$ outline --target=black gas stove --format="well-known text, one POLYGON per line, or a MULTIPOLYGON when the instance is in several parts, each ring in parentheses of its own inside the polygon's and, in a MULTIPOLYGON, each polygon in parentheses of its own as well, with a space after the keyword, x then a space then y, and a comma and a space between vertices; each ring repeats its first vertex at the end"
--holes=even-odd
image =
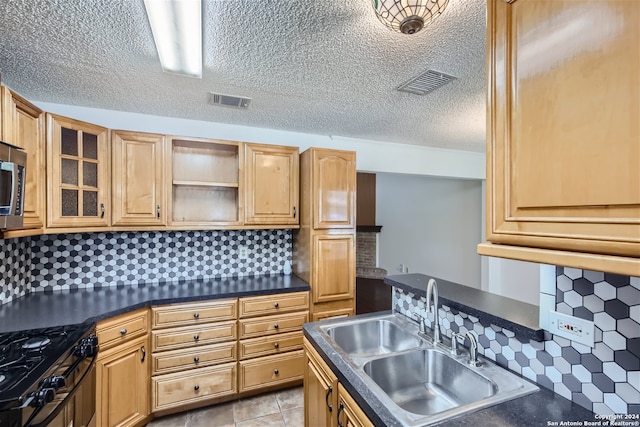
POLYGON ((93 325, 72 325, 6 333, 0 333, 0 427, 9 426, 28 426, 47 425, 73 397, 82 382, 93 369, 98 348, 93 325))

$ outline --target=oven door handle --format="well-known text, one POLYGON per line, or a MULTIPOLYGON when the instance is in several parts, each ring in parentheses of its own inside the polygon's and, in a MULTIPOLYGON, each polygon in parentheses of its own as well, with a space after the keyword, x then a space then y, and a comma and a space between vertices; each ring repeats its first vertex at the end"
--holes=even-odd
MULTIPOLYGON (((32 421, 42 409, 42 407, 36 409, 32 414, 24 427, 45 427, 57 416, 75 394, 82 385, 86 378, 94 368, 97 360, 97 351, 92 357, 90 365, 79 380, 68 394, 60 403, 44 420, 37 424, 31 424, 32 421)), ((72 371, 82 362, 87 359, 77 359, 72 365, 72 366, 65 371, 65 376, 72 371)))

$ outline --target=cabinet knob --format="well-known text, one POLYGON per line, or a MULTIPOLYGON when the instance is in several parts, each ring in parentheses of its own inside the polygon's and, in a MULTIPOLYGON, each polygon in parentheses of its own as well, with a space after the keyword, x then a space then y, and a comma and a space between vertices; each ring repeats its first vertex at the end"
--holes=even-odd
POLYGON ((199 357, 197 356, 195 357, 194 358, 194 363, 198 363, 199 361, 199 357))
POLYGON ((200 385, 195 385, 194 387, 194 391, 198 391, 200 387, 198 386, 200 385))
POLYGON ((274 305, 275 308, 278 308, 279 307, 279 303, 277 302, 275 302, 274 305))
POLYGON ((121 335, 125 335, 127 333, 127 329, 125 328, 124 328, 120 330, 121 335))
POLYGON ((278 375, 279 374, 279 370, 277 369, 275 369, 274 372, 275 375, 278 375))
POLYGON ((275 343, 274 346, 275 349, 278 349, 279 347, 279 343, 275 343))
POLYGON ((195 319, 199 319, 199 313, 194 313, 194 315, 193 315, 195 319))
POLYGON ((193 339, 196 341, 200 340, 199 339, 199 335, 197 334, 193 336, 193 339))
POLYGON ((277 329, 279 328, 279 326, 276 322, 276 324, 274 324, 274 328, 277 329))

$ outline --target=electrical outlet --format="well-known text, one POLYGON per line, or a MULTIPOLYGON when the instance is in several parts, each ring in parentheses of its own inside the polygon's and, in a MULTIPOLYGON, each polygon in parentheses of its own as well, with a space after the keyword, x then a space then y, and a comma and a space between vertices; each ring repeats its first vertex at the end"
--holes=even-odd
POLYGON ((594 322, 561 313, 552 310, 549 314, 550 332, 576 342, 589 346, 593 348, 595 339, 595 327, 594 322))
POLYGON ((238 257, 240 260, 244 260, 248 259, 249 255, 249 251, 247 247, 245 246, 239 246, 238 249, 238 257))
POLYGON ((399 272, 404 273, 405 267, 405 265, 403 264, 399 264, 398 269, 399 272))

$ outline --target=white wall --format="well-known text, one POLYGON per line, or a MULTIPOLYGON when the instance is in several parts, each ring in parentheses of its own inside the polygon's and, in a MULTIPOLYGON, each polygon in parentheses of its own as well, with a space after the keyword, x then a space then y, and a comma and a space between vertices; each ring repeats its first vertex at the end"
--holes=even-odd
POLYGON ((45 111, 93 123, 113 129, 138 131, 197 137, 203 137, 270 144, 288 145, 300 147, 301 152, 311 146, 352 150, 357 152, 357 169, 362 171, 407 173, 476 179, 485 179, 485 153, 480 153, 440 149, 357 139, 326 135, 319 135, 200 121, 149 115, 41 102, 33 102, 45 111))
POLYGON ((488 261, 488 270, 487 275, 489 278, 486 288, 482 289, 489 292, 535 305, 539 305, 540 299, 540 264, 515 260, 490 257, 486 257, 488 261))
POLYGON ((379 237, 379 267, 387 269, 389 274, 401 274, 397 269, 399 264, 407 265, 410 273, 423 273, 465 285, 480 288, 481 284, 481 258, 477 253, 476 246, 481 241, 482 227, 482 182, 478 180, 464 180, 381 173, 377 175, 376 190, 376 221, 383 227, 379 237))

